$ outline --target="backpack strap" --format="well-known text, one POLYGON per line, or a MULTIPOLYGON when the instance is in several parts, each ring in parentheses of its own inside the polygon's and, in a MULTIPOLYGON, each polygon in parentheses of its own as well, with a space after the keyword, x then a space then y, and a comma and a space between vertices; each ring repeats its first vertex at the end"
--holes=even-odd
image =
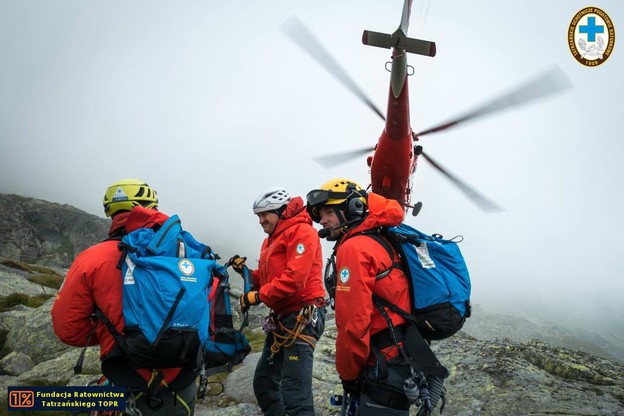
POLYGON ((378 299, 377 295, 373 295, 373 301, 378 309, 383 318, 385 319, 388 325, 388 332, 393 343, 398 350, 406 363, 409 363, 411 367, 411 362, 408 356, 403 347, 403 345, 399 344, 399 340, 393 324, 391 319, 388 314, 385 308, 378 303, 377 303, 376 299, 378 299))
POLYGON ((396 259, 395 252, 391 244, 388 240, 383 234, 386 229, 382 227, 372 229, 363 231, 354 235, 354 237, 358 235, 363 235, 367 236, 371 238, 377 242, 385 249, 388 254, 392 264, 387 270, 383 271, 375 276, 377 280, 381 279, 389 275, 392 269, 398 269, 403 270, 403 265, 400 259, 400 255, 398 260, 396 259))
POLYGON ((168 387, 164 380, 164 375, 161 371, 153 370, 152 375, 150 379, 147 383, 146 396, 145 401, 148 407, 152 410, 157 411, 163 407, 164 402, 159 396, 162 389, 168 387))
POLYGON ((402 344, 399 343, 399 337, 390 317, 389 316, 379 297, 373 294, 373 300, 380 313, 387 322, 389 335, 404 360, 410 367, 413 371, 425 373, 427 375, 432 375, 443 378, 448 376, 448 370, 440 363, 435 354, 431 349, 429 344, 422 336, 417 326, 409 324, 402 338, 402 344), (410 331, 410 327, 415 329, 410 331))
POLYGON ((102 241, 121 241, 124 236, 126 235, 125 228, 123 227, 116 230, 104 240, 102 241))
MULTIPOLYGON (((185 287, 181 287, 175 299, 173 304, 170 309, 154 341, 149 348, 156 348, 160 342, 162 337, 166 331, 181 300, 183 295, 186 291, 185 287)), ((187 346, 185 346, 185 353, 187 346)))
POLYGON ((91 318, 93 322, 93 328, 87 336, 86 340, 85 345, 82 349, 78 359, 74 368, 74 374, 76 375, 81 374, 86 350, 90 343, 90 341, 95 332, 97 328, 96 318, 93 315, 91 318))
POLYGON ((419 320, 413 315, 385 299, 373 294, 373 300, 377 308, 384 307, 402 316, 409 323, 416 324, 417 326, 421 324, 419 320))
POLYGON ((111 322, 104 314, 100 309, 96 307, 94 313, 95 317, 105 324, 121 350, 126 351, 127 349, 124 337, 122 335, 111 322))

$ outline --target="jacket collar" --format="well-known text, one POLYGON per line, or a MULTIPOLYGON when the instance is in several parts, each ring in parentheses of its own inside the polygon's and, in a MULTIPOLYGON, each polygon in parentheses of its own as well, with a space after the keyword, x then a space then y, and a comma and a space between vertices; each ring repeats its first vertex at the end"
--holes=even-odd
POLYGON ((384 227, 397 226, 403 222, 405 214, 403 209, 398 201, 386 198, 373 192, 369 192, 368 197, 368 208, 367 215, 361 223, 349 229, 343 237, 339 240, 338 245, 343 241, 357 233, 375 228, 384 227))
POLYGON ((291 198, 285 210, 282 214, 278 223, 273 233, 269 237, 273 238, 278 235, 291 226, 298 223, 306 223, 312 225, 312 220, 311 218, 305 209, 305 206, 301 197, 298 196, 291 198))
POLYGON ((162 225, 169 217, 165 214, 154 209, 138 206, 127 212, 121 212, 113 216, 111 226, 109 230, 109 237, 126 234, 140 228, 151 227, 158 225, 162 225))

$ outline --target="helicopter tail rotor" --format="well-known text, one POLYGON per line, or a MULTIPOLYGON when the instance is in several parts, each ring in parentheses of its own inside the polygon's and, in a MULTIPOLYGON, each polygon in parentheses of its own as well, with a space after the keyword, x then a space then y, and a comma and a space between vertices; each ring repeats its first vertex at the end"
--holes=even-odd
POLYGON ((402 12, 401 22, 398 28, 392 35, 373 31, 364 30, 362 37, 362 44, 389 49, 394 48, 402 50, 411 53, 432 57, 436 56, 436 47, 435 42, 428 41, 407 37, 412 4, 412 0, 405 0, 402 12))
POLYGON ((407 52, 426 56, 433 57, 436 55, 436 46, 435 42, 417 39, 408 37, 398 31, 391 35, 383 33, 366 30, 364 30, 362 38, 362 43, 366 45, 384 48, 388 49, 393 48, 403 49, 407 52))

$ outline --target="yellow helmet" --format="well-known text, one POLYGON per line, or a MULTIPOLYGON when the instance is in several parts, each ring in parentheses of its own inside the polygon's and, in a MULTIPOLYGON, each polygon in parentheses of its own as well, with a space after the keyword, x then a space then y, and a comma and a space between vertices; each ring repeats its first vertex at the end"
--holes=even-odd
POLYGON ((307 209, 314 222, 320 222, 320 209, 324 206, 331 205, 335 206, 342 205, 340 208, 344 209, 346 221, 350 221, 355 220, 364 216, 367 206, 367 192, 355 182, 347 179, 337 178, 324 183, 319 189, 311 191, 307 194, 307 209))
POLYGON ((130 178, 120 180, 110 185, 107 189, 104 197, 103 204, 106 217, 112 216, 121 211, 130 211, 136 206, 142 206, 148 208, 157 208, 158 204, 158 199, 156 191, 150 187, 145 181, 139 179, 130 178))

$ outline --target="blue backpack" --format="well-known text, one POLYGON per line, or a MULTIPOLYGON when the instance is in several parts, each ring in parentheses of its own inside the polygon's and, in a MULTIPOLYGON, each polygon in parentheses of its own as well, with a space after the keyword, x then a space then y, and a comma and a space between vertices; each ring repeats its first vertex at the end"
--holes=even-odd
MULTIPOLYGON (((128 363, 134 368, 181 368, 185 370, 167 388, 171 390, 186 386, 200 374, 204 396, 207 385, 207 375, 231 370, 232 366, 241 362, 251 349, 243 332, 244 323, 239 330, 233 328, 229 291, 228 275, 225 267, 217 263, 219 256, 208 246, 199 242, 187 231, 182 230, 178 216, 174 215, 159 227, 138 229, 122 237, 113 237, 108 240, 120 240, 119 247, 121 254, 118 266, 123 280, 122 307, 125 324, 122 335, 98 307, 95 311, 95 316, 106 325, 116 341, 116 348, 102 360, 102 370, 107 377, 117 384, 139 389, 145 389, 145 380, 128 370, 128 363)), ((95 325, 74 369, 76 375, 81 372, 86 346, 96 330, 95 325)))
MULTIPOLYGON (((208 299, 210 315, 210 320, 208 339, 204 346, 203 353, 203 365, 200 371, 200 381, 197 395, 198 399, 204 399, 208 391, 208 377, 215 374, 232 371, 234 365, 240 364, 252 349, 242 331, 248 322, 247 312, 245 312, 243 321, 239 329, 234 328, 233 322, 230 297, 229 292, 230 288, 228 275, 226 274, 221 276, 212 284, 208 299)), ((249 282, 249 272, 245 266, 245 281, 249 282)), ((249 286, 245 284, 245 293, 249 291, 249 286)))
MULTIPOLYGON (((384 228, 362 233, 372 237, 386 248, 393 262, 393 267, 401 267, 408 277, 412 307, 412 311, 404 311, 389 301, 375 296, 375 303, 386 307, 401 315, 409 321, 415 324, 424 338, 430 340, 441 340, 453 335, 462 328, 466 318, 470 316, 470 298, 471 284, 468 269, 457 243, 452 240, 447 240, 436 234, 432 236, 423 233, 406 224, 400 224, 399 226, 384 228), (400 256, 400 261, 396 261, 388 241, 400 256)), ((391 271, 387 270, 379 275, 378 279, 382 278, 391 271)))
MULTIPOLYGON (((210 375, 225 371, 231 371, 234 365, 241 363, 251 350, 250 346, 243 332, 244 327, 249 323, 246 311, 240 328, 236 329, 233 324, 230 295, 229 296, 230 287, 227 275, 219 278, 212 286, 208 299, 210 314, 209 337, 204 348, 204 363, 207 370, 206 374, 210 375)), ((249 279, 249 270, 245 267, 246 278, 249 279)), ((245 287, 245 292, 249 291, 249 287, 245 287)))
POLYGON ((182 230, 178 215, 173 215, 160 227, 138 229, 124 236, 119 244, 122 253, 118 267, 122 271, 123 287, 122 307, 125 324, 124 335, 120 334, 99 309, 96 314, 108 327, 124 357, 134 368, 164 368, 181 367, 198 369, 202 359, 202 349, 208 339, 209 315, 208 297, 214 276, 227 275, 224 267, 217 264, 218 255, 207 246, 195 240, 191 234, 182 230))

